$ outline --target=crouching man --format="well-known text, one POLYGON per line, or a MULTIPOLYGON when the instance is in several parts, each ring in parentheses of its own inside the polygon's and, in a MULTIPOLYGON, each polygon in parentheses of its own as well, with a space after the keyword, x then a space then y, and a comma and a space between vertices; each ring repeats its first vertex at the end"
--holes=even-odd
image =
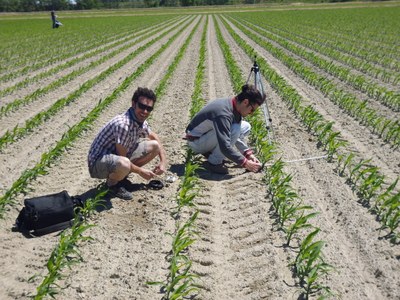
POLYGON ((151 180, 154 176, 163 174, 166 169, 166 153, 157 134, 151 131, 147 121, 146 120, 150 114, 156 101, 156 97, 153 91, 149 89, 139 87, 134 93, 132 98, 131 107, 123 114, 116 116, 105 125, 96 136, 90 148, 88 156, 88 165, 90 176, 93 178, 106 179, 106 183, 112 195, 125 200, 130 200, 133 198, 131 193, 124 187, 123 180, 132 172, 137 174, 147 180, 151 180), (159 157, 158 163, 152 171, 143 167, 157 156, 159 157))
POLYGON ((228 174, 228 170, 224 163, 225 157, 246 169, 253 172, 258 172, 262 166, 244 140, 249 133, 251 128, 249 123, 241 119, 252 113, 265 101, 265 97, 252 85, 245 84, 242 88, 242 92, 233 97, 214 100, 205 105, 194 117, 186 128, 186 139, 190 148, 196 153, 202 154, 208 158, 206 168, 212 172, 222 174, 228 174))

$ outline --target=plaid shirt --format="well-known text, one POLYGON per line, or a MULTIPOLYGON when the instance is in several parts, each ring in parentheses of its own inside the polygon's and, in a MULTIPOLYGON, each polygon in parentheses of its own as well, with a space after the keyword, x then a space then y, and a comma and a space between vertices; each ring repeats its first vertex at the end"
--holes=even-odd
POLYGON ((88 156, 88 164, 89 168, 100 158, 107 154, 116 154, 116 144, 120 144, 127 149, 127 157, 131 157, 132 154, 137 147, 139 139, 148 137, 148 136, 151 131, 146 120, 142 125, 135 121, 133 108, 129 108, 124 114, 118 115, 115 117, 102 128, 95 138, 90 148, 88 156))

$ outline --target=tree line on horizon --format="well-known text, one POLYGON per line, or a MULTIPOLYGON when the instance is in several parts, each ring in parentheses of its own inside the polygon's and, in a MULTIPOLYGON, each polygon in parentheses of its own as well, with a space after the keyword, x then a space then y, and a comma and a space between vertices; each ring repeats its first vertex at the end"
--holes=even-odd
POLYGON ((300 1, 292 0, 0 0, 0 12, 24 12, 60 10, 79 10, 102 9, 135 8, 173 7, 203 6, 222 5, 256 4, 265 3, 279 3, 302 2, 312 3, 335 2, 350 2, 353 0, 304 0, 300 1))

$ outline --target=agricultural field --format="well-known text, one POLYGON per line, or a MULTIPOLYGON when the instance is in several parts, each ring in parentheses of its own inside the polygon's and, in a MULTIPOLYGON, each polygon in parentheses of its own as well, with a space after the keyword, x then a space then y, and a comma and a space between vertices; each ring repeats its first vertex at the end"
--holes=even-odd
POLYGON ((178 10, 171 9, 82 12, 58 12, 62 27, 52 30, 49 13, 0 15, 0 252, 0 299, 38 299, 54 297, 58 299, 199 299, 232 300, 255 299, 400 299, 400 205, 398 180, 400 167, 400 2, 328 5, 258 6, 178 10), (90 178, 87 168, 87 153, 96 134, 106 122, 129 107, 133 93, 139 85, 154 89, 158 98, 149 123, 162 140, 168 156, 168 175, 177 178, 160 190, 149 189, 146 181, 133 173, 129 177, 134 200, 124 201, 101 194, 102 181, 90 178), (204 158, 188 153, 183 135, 191 116, 209 100, 235 95, 250 77, 255 58, 259 69, 273 125, 267 131, 262 108, 249 119, 253 129, 250 141, 265 168, 259 173, 250 173, 230 163, 230 175, 211 174, 201 168, 204 158), (11 230, 25 198, 63 191, 90 202, 84 221, 63 232, 32 238, 11 230))

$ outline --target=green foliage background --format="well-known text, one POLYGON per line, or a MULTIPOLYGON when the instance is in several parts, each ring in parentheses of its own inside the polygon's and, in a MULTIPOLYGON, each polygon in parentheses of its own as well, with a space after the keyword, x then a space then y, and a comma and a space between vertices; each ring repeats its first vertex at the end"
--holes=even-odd
POLYGON ((257 4, 284 3, 318 3, 341 2, 352 2, 352 0, 304 0, 300 1, 292 0, 0 0, 0 12, 23 12, 61 10, 78 10, 101 9, 135 8, 171 7, 205 6, 224 5, 257 4))

